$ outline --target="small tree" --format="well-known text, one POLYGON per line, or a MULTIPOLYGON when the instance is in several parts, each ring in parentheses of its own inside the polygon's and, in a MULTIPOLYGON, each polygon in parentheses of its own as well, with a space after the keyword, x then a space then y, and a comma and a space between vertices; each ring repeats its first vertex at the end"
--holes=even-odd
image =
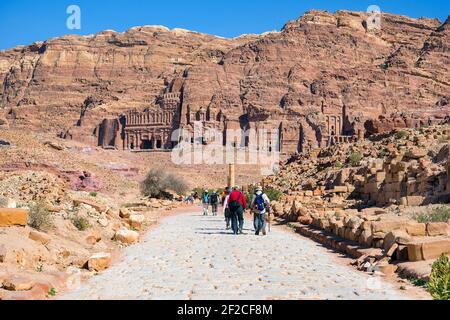
POLYGON ((358 152, 354 152, 349 156, 349 160, 351 164, 351 165, 355 167, 359 165, 360 161, 364 158, 363 157, 362 153, 358 152))
POLYGON ((183 179, 172 174, 168 175, 161 169, 152 169, 141 184, 141 191, 144 196, 158 198, 164 197, 169 190, 173 191, 179 194, 184 194, 188 189, 187 185, 183 179))
POLYGON ((442 256, 434 263, 432 267, 432 271, 429 278, 428 289, 429 292, 435 300, 450 300, 450 263, 447 254, 442 254, 442 256))
POLYGON ((54 226, 53 219, 50 212, 47 209, 43 201, 41 201, 31 206, 29 212, 29 219, 28 223, 30 227, 42 231, 49 231, 54 226))
POLYGON ((188 191, 188 186, 184 180, 180 177, 178 177, 172 174, 171 174, 166 177, 166 182, 165 180, 166 185, 166 189, 171 190, 177 193, 178 194, 184 194, 188 191))

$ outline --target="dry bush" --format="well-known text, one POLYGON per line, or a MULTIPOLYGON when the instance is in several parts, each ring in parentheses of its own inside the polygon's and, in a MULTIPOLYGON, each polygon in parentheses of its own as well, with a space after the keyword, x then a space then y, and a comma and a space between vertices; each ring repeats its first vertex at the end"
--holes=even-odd
POLYGON ((75 214, 71 219, 72 222, 75 227, 80 231, 84 231, 90 228, 91 226, 91 225, 88 219, 85 218, 80 216, 77 214, 75 214))
POLYGON ((176 176, 172 174, 167 175, 163 169, 152 169, 141 184, 141 191, 143 195, 149 197, 160 198, 164 197, 168 191, 173 191, 179 194, 184 194, 188 189, 187 185, 183 178, 176 176))
POLYGON ((0 208, 4 208, 8 206, 8 199, 4 197, 0 196, 0 208))
POLYGON ((51 214, 47 209, 43 202, 38 202, 30 207, 29 214, 29 223, 28 221, 29 226, 35 229, 42 231, 48 231, 53 228, 54 224, 53 222, 53 218, 51 214))

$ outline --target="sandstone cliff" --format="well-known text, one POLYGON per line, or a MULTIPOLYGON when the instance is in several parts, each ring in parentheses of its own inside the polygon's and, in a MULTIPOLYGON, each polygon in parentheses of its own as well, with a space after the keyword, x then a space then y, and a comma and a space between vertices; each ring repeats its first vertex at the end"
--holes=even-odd
POLYGON ((374 119, 372 128, 391 127, 390 120, 379 120, 378 116, 404 112, 417 113, 421 116, 435 114, 446 115, 449 109, 450 19, 443 23, 430 19, 416 19, 390 14, 383 14, 381 30, 369 31, 365 26, 367 15, 363 13, 340 11, 334 14, 322 11, 310 11, 297 20, 288 22, 281 31, 228 39, 177 29, 151 26, 133 28, 123 33, 106 31, 88 37, 68 36, 0 52, 0 105, 11 125, 29 125, 54 131, 62 130, 82 119, 93 126, 102 118, 134 108, 143 108, 154 103, 163 92, 180 92, 183 113, 209 108, 217 113, 221 111, 236 120, 245 115, 249 121, 274 121, 303 122, 305 134, 313 135, 314 126, 301 116, 316 112, 323 105, 339 111, 344 104, 355 120, 374 119))

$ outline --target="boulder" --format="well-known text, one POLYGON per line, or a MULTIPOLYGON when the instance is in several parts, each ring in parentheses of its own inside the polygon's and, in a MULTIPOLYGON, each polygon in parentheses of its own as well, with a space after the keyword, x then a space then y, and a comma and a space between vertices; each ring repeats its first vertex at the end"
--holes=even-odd
POLYGON ((450 239, 441 239, 443 240, 439 240, 431 242, 427 242, 423 243, 422 247, 422 251, 423 259, 425 260, 436 259, 440 257, 443 253, 450 253, 450 239))
POLYGON ((390 220, 374 221, 371 226, 372 228, 372 233, 375 234, 379 233, 384 234, 386 234, 394 230, 406 229, 407 221, 405 220, 395 219, 397 220, 390 220))
POLYGON ((362 234, 359 236, 358 242, 366 246, 371 247, 372 245, 373 238, 372 235, 371 230, 364 230, 360 233, 362 234))
POLYGON ((444 222, 435 222, 433 223, 429 223, 426 225, 427 235, 432 237, 437 236, 446 236, 450 235, 450 226, 448 223, 444 222))
POLYGON ((145 220, 145 216, 144 215, 134 214, 132 215, 130 215, 129 220, 130 227, 134 229, 139 230, 142 228, 142 224, 143 224, 145 220))
POLYGON ((413 159, 419 159, 423 158, 427 156, 427 151, 426 149, 418 148, 412 148, 404 155, 407 157, 413 159))
POLYGON ((132 213, 129 209, 125 208, 121 208, 119 212, 119 216, 124 219, 128 219, 130 217, 132 213))
POLYGON ((407 244, 408 252, 408 260, 413 262, 425 260, 436 259, 443 253, 450 253, 450 239, 444 239, 422 238, 407 244))
POLYGON ((305 215, 307 216, 299 216, 297 220, 297 222, 300 222, 301 224, 308 225, 312 224, 313 220, 309 215, 305 215))
POLYGON ((376 271, 380 272, 385 276, 390 276, 394 275, 397 270, 398 270, 398 266, 386 263, 381 263, 377 265, 376 265, 374 269, 376 271))
POLYGON ((84 204, 89 206, 95 209, 97 212, 102 213, 107 211, 108 209, 108 207, 104 204, 98 203, 88 199, 84 199, 80 198, 78 199, 74 199, 73 202, 75 206, 79 206, 80 204, 84 204))
POLYGON ((96 221, 100 224, 99 225, 105 228, 106 227, 110 224, 109 223, 108 219, 104 218, 101 218, 96 221))
POLYGON ((26 226, 28 222, 28 211, 24 209, 1 208, 0 208, 0 227, 22 226, 26 226))
POLYGON ((116 240, 121 242, 125 244, 132 244, 136 243, 139 239, 139 233, 131 230, 125 229, 120 229, 120 230, 116 232, 115 237, 116 240))
POLYGON ((35 282, 31 279, 30 278, 18 275, 14 275, 7 277, 3 282, 3 288, 9 291, 28 291, 32 289, 35 284, 35 282))
POLYGON ((97 253, 89 258, 87 262, 87 266, 90 271, 101 271, 107 269, 110 265, 112 260, 111 255, 110 253, 97 253))
POLYGON ((406 232, 411 236, 425 236, 426 234, 426 224, 424 223, 420 223, 412 221, 410 222, 408 222, 406 226, 406 232))
POLYGON ((109 208, 106 213, 109 216, 114 218, 119 216, 119 213, 118 213, 110 208, 109 208))
POLYGON ((358 217, 354 216, 355 217, 350 217, 346 224, 346 226, 347 226, 352 229, 358 229, 362 223, 364 221, 358 217))
POLYGON ((85 238, 86 242, 91 245, 94 245, 102 240, 102 238, 99 232, 93 231, 90 235, 85 238))
POLYGON ((412 238, 408 235, 406 231, 398 230, 394 230, 390 232, 385 235, 384 240, 384 248, 387 252, 396 242, 398 244, 405 245, 412 241, 412 238))
POLYGON ((29 235, 29 238, 44 245, 46 245, 50 243, 51 239, 51 237, 45 233, 34 230, 32 230, 29 235))
POLYGON ((399 247, 399 244, 398 243, 394 243, 389 249, 388 251, 387 249, 386 256, 391 257, 393 256, 399 247))

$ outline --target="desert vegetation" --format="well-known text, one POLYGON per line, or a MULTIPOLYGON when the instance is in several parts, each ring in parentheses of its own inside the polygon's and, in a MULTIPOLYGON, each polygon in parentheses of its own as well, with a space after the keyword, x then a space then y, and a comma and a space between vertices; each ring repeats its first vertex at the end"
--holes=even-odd
POLYGON ((174 192, 178 194, 185 194, 188 190, 188 186, 182 177, 178 177, 172 174, 168 174, 162 169, 152 169, 141 184, 141 191, 144 196, 155 198, 163 198, 167 197, 169 192, 174 192))

